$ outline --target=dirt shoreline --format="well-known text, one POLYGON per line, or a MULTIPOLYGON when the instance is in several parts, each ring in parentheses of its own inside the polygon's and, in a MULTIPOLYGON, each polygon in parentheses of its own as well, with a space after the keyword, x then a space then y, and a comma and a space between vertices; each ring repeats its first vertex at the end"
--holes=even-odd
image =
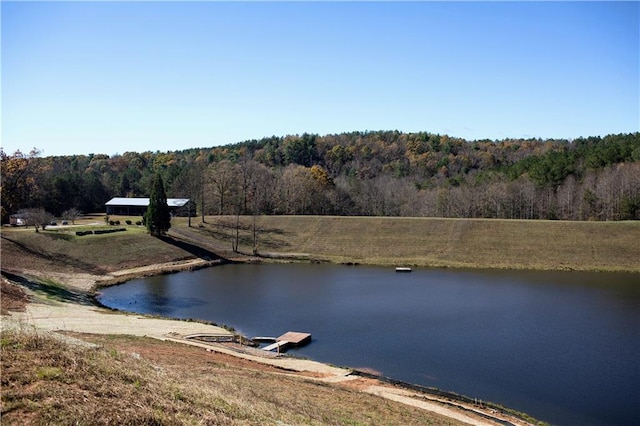
POLYGON ((229 330, 218 326, 197 322, 152 317, 120 311, 114 311, 98 305, 94 298, 101 287, 118 284, 137 278, 215 266, 224 262, 193 259, 145 266, 113 272, 103 275, 28 270, 14 271, 26 280, 47 280, 62 284, 68 290, 88 297, 85 301, 52 300, 35 291, 27 289, 29 300, 22 311, 14 310, 2 315, 2 330, 15 329, 31 329, 58 334, 72 334, 81 339, 83 335, 95 334, 144 336, 164 341, 171 341, 201 348, 211 353, 223 354, 257 365, 273 367, 285 374, 301 375, 310 379, 343 386, 354 387, 363 392, 440 414, 464 423, 480 426, 500 424, 529 425, 525 420, 488 408, 427 394, 369 378, 365 379, 348 368, 339 368, 314 361, 281 356, 273 357, 227 345, 207 343, 185 338, 191 334, 205 333, 222 336, 234 335, 229 330))

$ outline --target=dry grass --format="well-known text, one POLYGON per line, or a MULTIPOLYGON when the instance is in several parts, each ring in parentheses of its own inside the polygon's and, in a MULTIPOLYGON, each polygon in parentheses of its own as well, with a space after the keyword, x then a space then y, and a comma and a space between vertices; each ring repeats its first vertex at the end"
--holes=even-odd
MULTIPOLYGON (((261 216, 255 222, 260 230, 258 253, 265 258, 276 258, 387 265, 409 265, 429 267, 498 268, 556 270, 616 271, 640 272, 640 222, 579 222, 413 218, 291 216, 261 216)), ((236 221, 234 217, 209 217, 204 225, 196 218, 192 219, 193 226, 189 229, 185 218, 174 218, 170 232, 174 239, 172 243, 149 236, 136 226, 126 226, 127 232, 79 237, 70 231, 48 231, 36 233, 31 229, 4 228, 2 234, 2 270, 33 269, 101 274, 124 269, 199 257, 221 256, 243 260, 247 258, 231 252, 234 230, 228 226, 236 221)), ((240 251, 248 255, 253 251, 252 217, 241 217, 240 251)))
POLYGON ((50 269, 64 271, 73 271, 100 274, 123 269, 184 259, 192 258, 193 254, 188 251, 150 236, 135 226, 128 227, 127 231, 110 234, 79 236, 70 231, 43 231, 36 233, 31 229, 5 229, 2 233, 2 268, 10 270, 13 265, 22 266, 26 257, 41 269, 50 269))
POLYGON ((3 332, 1 337, 2 363, 2 423, 7 425, 18 424, 128 424, 132 425, 185 424, 214 424, 218 425, 255 424, 355 425, 385 424, 389 425, 422 424, 450 425, 456 422, 440 416, 346 388, 318 383, 303 378, 283 376, 270 371, 232 366, 217 361, 202 350, 143 338, 92 336, 100 345, 97 349, 65 343, 48 335, 24 331, 3 332), (172 356, 163 356, 168 346, 172 356))
POLYGON ((0 277, 0 314, 5 315, 12 311, 24 311, 29 301, 28 297, 22 288, 12 283, 3 277, 0 277))
MULTIPOLYGON (((268 256, 289 254, 293 257, 313 259, 342 263, 347 262, 388 265, 407 265, 440 267, 535 269, 550 270, 628 271, 640 272, 640 222, 586 222, 413 218, 296 216, 261 216, 255 222, 262 231, 259 237, 259 253, 268 256)), ((220 225, 232 223, 233 217, 210 217, 202 227, 193 227, 189 231, 221 250, 230 250, 233 230, 220 225)), ((245 229, 241 234, 241 252, 252 253, 252 218, 244 217, 240 219, 245 229)))

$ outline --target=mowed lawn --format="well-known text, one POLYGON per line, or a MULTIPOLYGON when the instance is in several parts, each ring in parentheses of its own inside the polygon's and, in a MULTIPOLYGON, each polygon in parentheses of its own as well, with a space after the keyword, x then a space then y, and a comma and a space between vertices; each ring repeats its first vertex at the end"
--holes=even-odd
MULTIPOLYGON (((33 229, 4 228, 2 233, 3 269, 8 263, 21 261, 17 253, 28 251, 32 261, 38 259, 50 264, 65 264, 69 267, 97 273, 192 258, 199 253, 193 247, 201 247, 228 258, 243 260, 254 251, 254 233, 257 237, 257 254, 264 258, 386 265, 407 265, 424 267, 502 268, 556 270, 620 271, 640 272, 640 222, 585 222, 472 219, 358 217, 306 216, 278 216, 240 217, 238 234, 240 255, 231 251, 236 235, 236 218, 229 216, 207 216, 203 224, 200 217, 191 219, 192 226, 188 227, 186 218, 173 218, 170 236, 187 242, 191 247, 177 246, 148 235, 142 226, 119 225, 127 231, 100 235, 75 236, 76 229, 91 229, 91 225, 48 230, 36 234, 33 229)), ((106 228, 103 223, 94 227, 106 228)))
MULTIPOLYGON (((288 254, 304 258, 336 262, 352 262, 369 264, 447 267, 631 271, 640 272, 640 222, 586 222, 479 219, 357 217, 304 216, 260 216, 255 219, 255 227, 259 230, 257 252, 265 255, 288 254)), ((224 239, 223 247, 229 247, 235 235, 235 217, 207 217, 205 225, 192 227, 203 235, 216 236, 218 245, 224 239)), ((240 251, 250 253, 253 246, 253 217, 240 217, 240 251)))

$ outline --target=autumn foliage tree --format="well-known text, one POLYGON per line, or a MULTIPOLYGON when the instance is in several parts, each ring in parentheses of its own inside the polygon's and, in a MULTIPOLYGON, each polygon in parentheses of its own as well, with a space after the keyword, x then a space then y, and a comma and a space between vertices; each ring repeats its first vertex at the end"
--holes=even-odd
POLYGON ((202 223, 210 215, 311 214, 406 216, 434 216, 478 218, 586 220, 640 220, 640 132, 573 139, 538 139, 469 140, 425 132, 410 133, 383 130, 350 132, 323 136, 311 134, 274 136, 227 145, 163 153, 157 152, 127 153, 110 157, 102 154, 84 156, 38 157, 36 152, 28 154, 2 155, 2 219, 5 224, 18 209, 41 207, 57 216, 74 207, 85 212, 102 212, 106 201, 115 196, 142 196, 150 193, 156 171, 161 173, 169 197, 193 199, 198 204, 202 223))
POLYGON ((2 202, 0 209, 2 222, 6 222, 11 214, 19 210, 28 206, 31 195, 34 191, 36 186, 36 163, 34 160, 41 152, 35 148, 28 154, 24 154, 18 151, 13 154, 7 154, 0 147, 0 198, 2 202))

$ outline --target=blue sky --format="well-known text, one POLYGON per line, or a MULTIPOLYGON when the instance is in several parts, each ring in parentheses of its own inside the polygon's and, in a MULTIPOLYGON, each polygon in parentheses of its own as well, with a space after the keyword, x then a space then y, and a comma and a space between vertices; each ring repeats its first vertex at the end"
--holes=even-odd
POLYGON ((470 139, 500 139, 514 137, 568 138, 640 131, 640 2, 140 2, 1 2, 2 146, 6 153, 38 147, 46 155, 167 151, 229 144, 269 136, 308 133, 326 134, 370 130, 425 131, 470 139))

